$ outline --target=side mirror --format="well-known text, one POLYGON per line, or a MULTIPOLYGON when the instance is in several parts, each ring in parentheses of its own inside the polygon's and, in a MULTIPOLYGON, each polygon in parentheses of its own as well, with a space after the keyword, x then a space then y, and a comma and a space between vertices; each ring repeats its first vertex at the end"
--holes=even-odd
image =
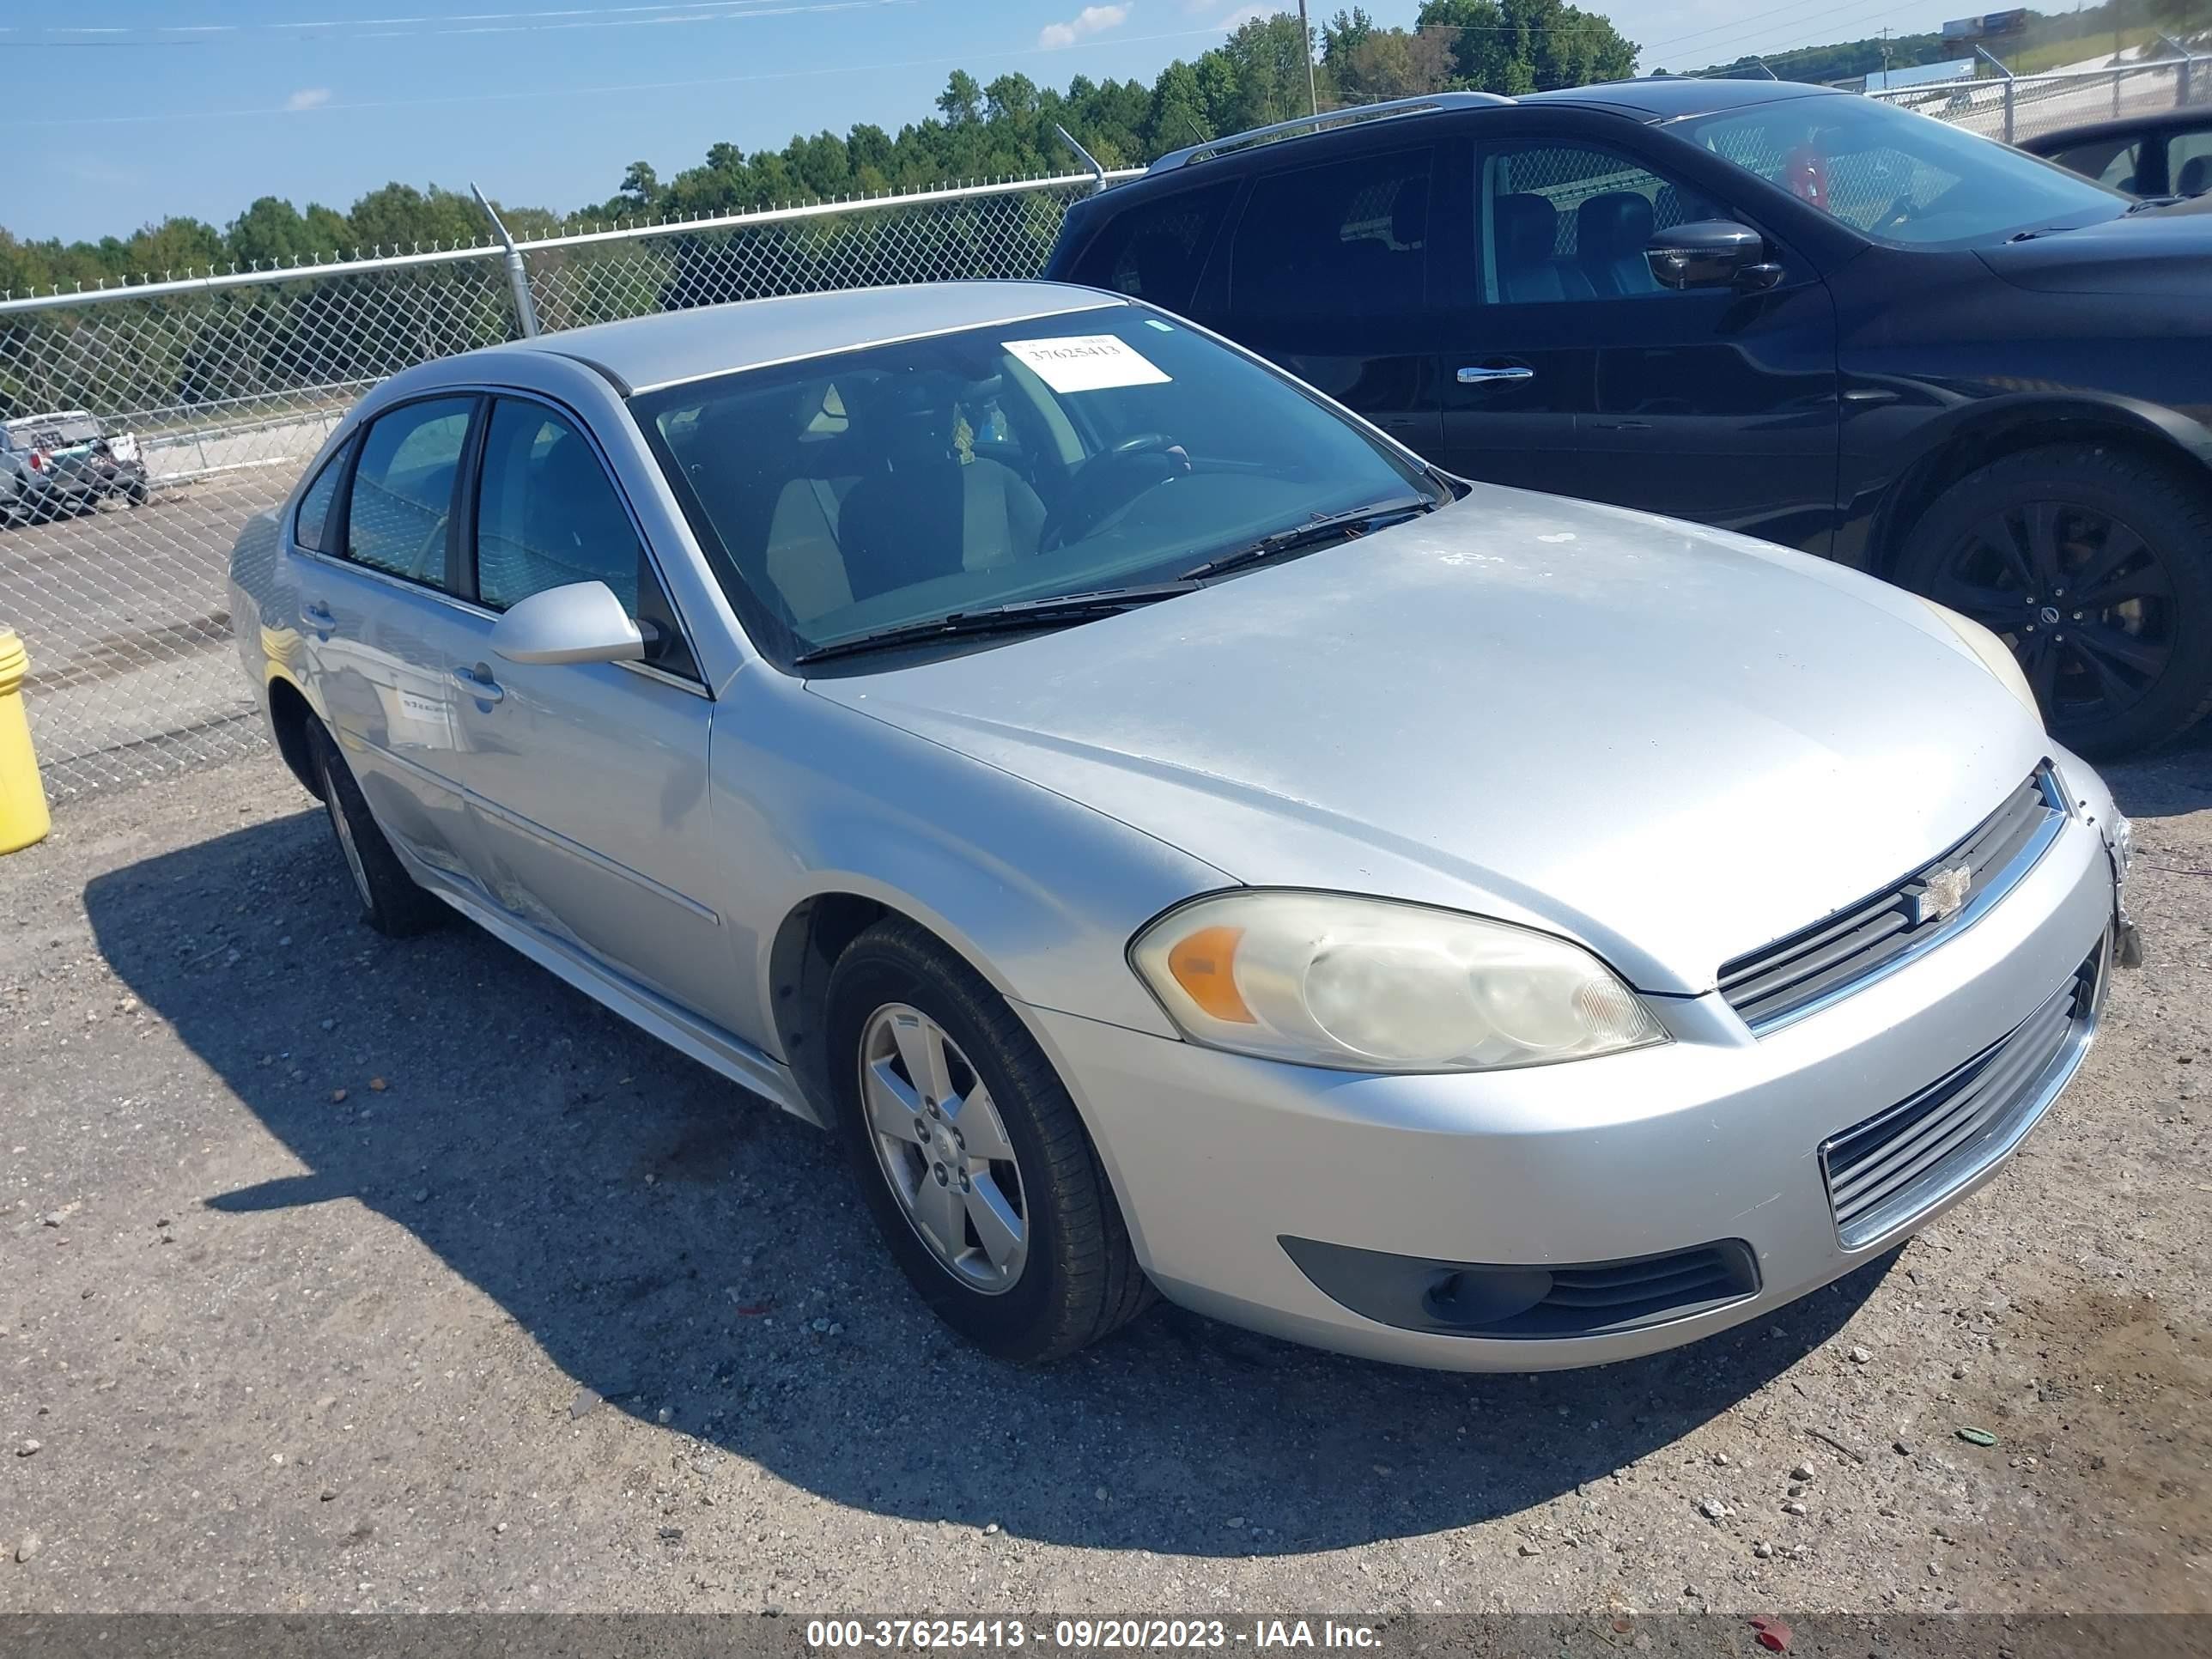
POLYGON ((1766 243, 1759 233, 1734 221, 1706 220, 1685 223, 1654 233, 1645 244, 1645 257, 1654 278, 1664 288, 1678 290, 1725 286, 1769 288, 1781 276, 1780 266, 1768 264, 1766 243))
POLYGON ((544 590, 520 600, 496 622, 489 639, 494 653, 518 664, 564 664, 642 660, 646 648, 642 633, 605 582, 592 580, 544 590))

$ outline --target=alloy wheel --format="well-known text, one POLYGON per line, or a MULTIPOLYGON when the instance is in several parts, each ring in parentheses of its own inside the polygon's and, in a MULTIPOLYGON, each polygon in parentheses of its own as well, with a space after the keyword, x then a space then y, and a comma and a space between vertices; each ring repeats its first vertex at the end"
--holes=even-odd
POLYGON ((864 1026, 860 1053, 860 1091, 878 1164, 908 1223, 943 1267, 966 1287, 990 1295, 1010 1291, 1022 1274, 1030 1241, 1029 1212, 1017 1156, 986 1084, 958 1046, 935 1020, 910 1006, 894 1002, 878 1008, 864 1026))
POLYGON ((2006 507, 1974 524, 1948 550, 1929 596, 1989 627, 2011 647, 2048 718, 2055 725, 2107 719, 2131 708, 2151 691, 2172 659, 2177 617, 2172 579, 2158 552, 2119 518, 2071 501, 2031 501, 2006 507))

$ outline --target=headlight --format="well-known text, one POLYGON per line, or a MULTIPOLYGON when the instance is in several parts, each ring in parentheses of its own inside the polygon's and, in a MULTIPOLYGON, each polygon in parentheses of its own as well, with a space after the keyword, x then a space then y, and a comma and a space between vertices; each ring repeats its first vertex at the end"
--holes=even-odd
POLYGON ((1241 1054, 1340 1069, 1396 1073, 1484 1071, 1589 1057, 1664 1041, 1667 1034, 1631 989, 1596 957, 1570 942, 1516 926, 1406 903, 1330 894, 1266 890, 1229 892, 1180 907, 1148 927, 1131 945, 1131 961, 1174 1021, 1191 1040, 1241 1054))
POLYGON ((1932 600, 1922 599, 1953 631, 1962 644, 2035 716, 2039 726, 2042 725, 2042 712, 2015 657, 2003 641, 1984 625, 1932 600))

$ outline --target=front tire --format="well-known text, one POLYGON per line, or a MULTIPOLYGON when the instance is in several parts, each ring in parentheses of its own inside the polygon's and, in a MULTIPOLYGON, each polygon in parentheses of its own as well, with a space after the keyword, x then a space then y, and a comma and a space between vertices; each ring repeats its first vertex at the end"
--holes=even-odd
POLYGON ((309 724, 309 738, 320 790, 338 849, 362 906, 362 919, 374 930, 388 937, 402 938, 421 933, 438 925, 448 915, 445 905, 414 882, 371 815, 359 787, 334 741, 319 724, 309 724))
POLYGON ((2212 489, 2133 452, 2094 445, 2055 445, 2011 454, 1968 476, 1937 500, 1911 532, 1893 574, 1900 585, 1964 613, 2000 635, 2019 659, 2054 737, 2088 756, 2123 755, 2173 738, 2212 708, 2212 489))
POLYGON ((854 1172, 888 1247, 913 1287, 939 1317, 981 1349, 1002 1359, 1033 1363, 1058 1359, 1106 1335, 1147 1306, 1151 1292, 1133 1252, 1117 1203, 1066 1088, 1001 994, 916 924, 893 919, 866 931, 841 954, 829 984, 827 1037, 841 1127, 854 1172))

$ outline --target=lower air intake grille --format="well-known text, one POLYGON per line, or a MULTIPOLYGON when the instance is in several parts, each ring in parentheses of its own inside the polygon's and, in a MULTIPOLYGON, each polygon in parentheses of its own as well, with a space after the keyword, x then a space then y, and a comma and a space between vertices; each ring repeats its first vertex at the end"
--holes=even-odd
POLYGON ((2046 768, 2023 782, 1993 814, 1960 842, 1903 880, 1800 932, 1725 963, 1718 974, 1721 994, 1756 1033, 1769 1030, 1833 993, 1855 989, 1961 923, 1968 911, 1984 908, 2032 866, 2063 814, 2046 768), (1964 903, 1947 908, 1930 902, 1930 878, 1942 875, 1954 881, 1966 871, 1964 903))
POLYGON ((1745 1241, 1731 1240, 1631 1259, 1550 1266, 1465 1263, 1418 1258, 1285 1237, 1279 1242, 1316 1286, 1352 1310, 1382 1323, 1425 1333, 1498 1339, 1558 1340, 1613 1334, 1703 1313, 1757 1293, 1760 1282, 1756 1258, 1745 1241))
POLYGON ((2071 1068, 2093 1020, 2102 951, 2057 994, 2013 1032, 1919 1094, 1844 1132, 1821 1146, 1821 1158, 1839 1239, 1847 1249, 1865 1245, 1935 1205, 2016 1144, 2054 1096, 2071 1068))

